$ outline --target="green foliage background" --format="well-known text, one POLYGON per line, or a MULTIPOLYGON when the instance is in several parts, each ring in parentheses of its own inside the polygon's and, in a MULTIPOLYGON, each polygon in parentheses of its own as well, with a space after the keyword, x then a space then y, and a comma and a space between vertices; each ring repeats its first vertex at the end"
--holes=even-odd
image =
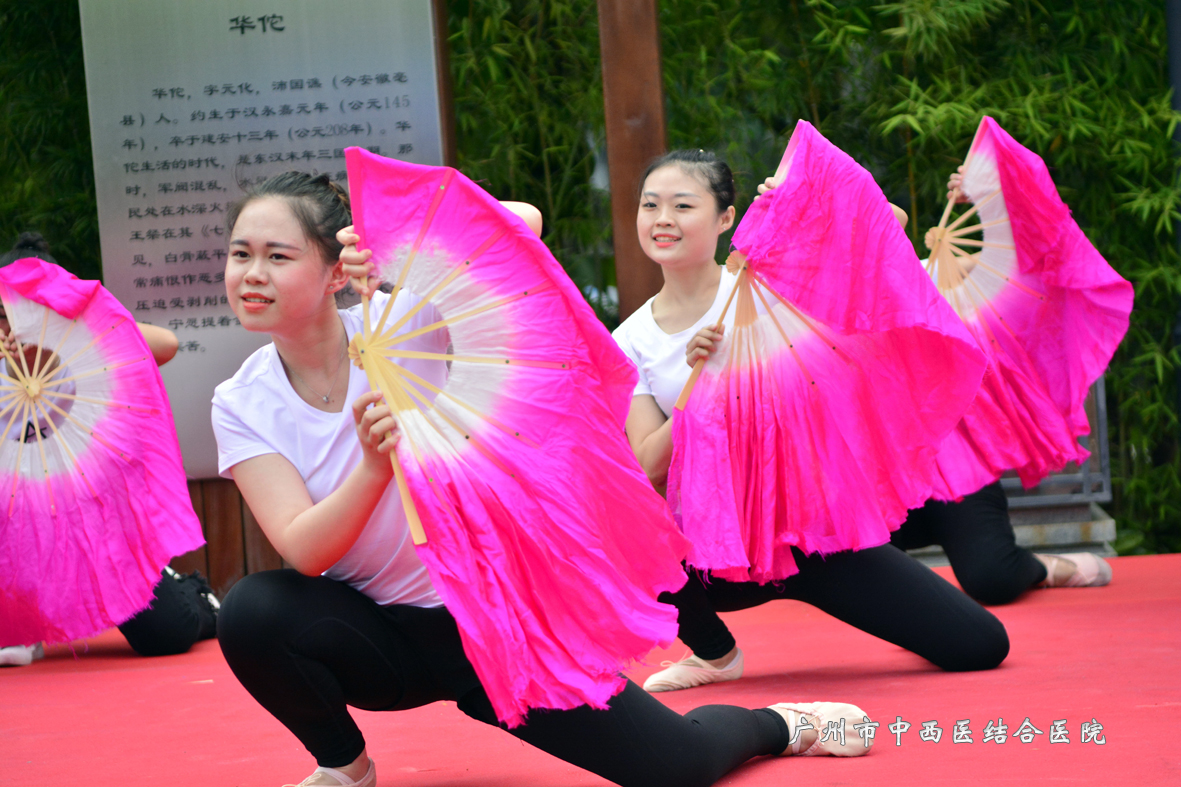
MULTIPOLYGON (((1107 374, 1115 513, 1123 552, 1181 550, 1181 462, 1178 411, 1178 354, 1172 335, 1181 302, 1181 267, 1174 233, 1181 206, 1168 79, 1163 4, 1150 0, 902 0, 660 0, 669 145, 713 148, 729 159, 739 178, 741 212, 761 179, 772 171, 795 121, 804 117, 873 172, 889 197, 910 212, 912 237, 922 255, 921 232, 939 220, 947 174, 962 160, 981 115, 988 114, 1045 159, 1080 224, 1111 263, 1137 287, 1132 327, 1107 374)), ((617 319, 604 292, 614 279, 604 159, 603 115, 596 0, 448 0, 461 167, 498 196, 535 202, 547 218, 546 240, 609 325, 617 319)), ((0 244, 32 227, 52 238, 58 259, 81 276, 98 277, 98 244, 76 0, 0 1, 0 244)))

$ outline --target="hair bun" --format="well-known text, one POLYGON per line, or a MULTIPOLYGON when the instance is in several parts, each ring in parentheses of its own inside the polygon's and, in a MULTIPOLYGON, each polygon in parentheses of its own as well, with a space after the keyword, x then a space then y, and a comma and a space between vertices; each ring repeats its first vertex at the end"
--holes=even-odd
POLYGON ((24 232, 19 235, 13 249, 14 251, 19 250, 28 250, 49 253, 49 246, 47 242, 41 234, 36 232, 24 232))
POLYGON ((326 180, 328 188, 335 194, 337 198, 347 210, 351 210, 351 201, 348 192, 339 184, 333 181, 327 179, 327 175, 322 175, 326 180))

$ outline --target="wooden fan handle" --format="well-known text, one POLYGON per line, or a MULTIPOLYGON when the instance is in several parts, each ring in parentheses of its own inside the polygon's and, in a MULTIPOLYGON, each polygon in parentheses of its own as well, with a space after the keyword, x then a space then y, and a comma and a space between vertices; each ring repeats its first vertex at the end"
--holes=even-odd
POLYGON ((706 359, 702 358, 695 363, 691 373, 674 406, 675 410, 683 411, 691 394, 696 382, 700 375, 704 366, 706 359))
MULTIPOLYGON (((722 312, 717 323, 712 329, 715 332, 719 331, 724 323, 726 315, 739 289, 744 286, 748 286, 747 279, 746 256, 741 256, 741 265, 735 285, 726 301, 722 312)), ((683 411, 691 394, 696 382, 700 375, 706 359, 702 358, 695 363, 691 374, 681 392, 675 405, 674 409, 683 411)))
MULTIPOLYGON (((396 449, 389 454, 404 511, 414 544, 419 546, 428 542, 403 469, 398 460, 396 449)), ((362 362, 362 367, 365 372, 372 390, 380 391, 386 399, 387 404, 395 401, 388 385, 383 385, 383 381, 370 364, 362 362)), ((366 296, 363 300, 365 315, 365 325, 368 326, 368 312, 369 300, 366 296)))
POLYGON ((419 516, 406 479, 404 471, 397 458, 395 451, 391 451, 390 457, 404 510, 414 545, 421 545, 427 543, 427 538, 419 516))

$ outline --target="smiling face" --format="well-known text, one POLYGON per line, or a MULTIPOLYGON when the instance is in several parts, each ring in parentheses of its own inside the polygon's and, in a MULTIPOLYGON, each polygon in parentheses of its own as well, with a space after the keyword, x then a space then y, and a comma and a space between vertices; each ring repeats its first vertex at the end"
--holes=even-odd
POLYGON ((713 264, 719 235, 732 226, 735 212, 732 206, 721 212, 717 211, 717 201, 705 182, 676 164, 671 164, 652 171, 644 182, 637 217, 637 229, 642 249, 649 258, 666 268, 713 264))
POLYGON ((298 220, 285 199, 277 197, 261 197, 251 201, 242 210, 231 232, 225 279, 228 298, 232 308, 246 330, 280 334, 299 330, 326 309, 335 311, 334 293, 346 283, 339 262, 331 267, 325 263, 320 248, 306 237, 298 220))

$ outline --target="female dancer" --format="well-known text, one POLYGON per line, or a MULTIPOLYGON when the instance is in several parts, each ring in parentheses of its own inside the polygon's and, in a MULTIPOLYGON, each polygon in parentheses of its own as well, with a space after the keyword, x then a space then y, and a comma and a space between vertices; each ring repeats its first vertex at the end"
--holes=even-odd
MULTIPOLYGON (((778 599, 800 599, 867 632, 919 654, 944 669, 954 671, 992 669, 1006 657, 1010 645, 1002 623, 963 593, 892 545, 820 557, 792 549, 800 572, 781 582, 762 585, 711 579, 704 584, 693 570, 685 587, 667 599, 679 609, 680 637, 694 654, 647 679, 643 687, 650 691, 670 691, 741 677, 744 655, 716 612, 744 609, 778 599)), ((734 185, 729 167, 709 152, 685 149, 666 154, 651 165, 644 177, 636 227, 645 253, 663 268, 665 283, 661 291, 620 325, 613 335, 640 372, 626 427, 628 437, 644 470, 657 488, 665 484, 673 450, 670 412, 698 356, 712 352, 722 333, 712 331, 737 278, 714 262, 717 238, 734 224, 734 185)))
MULTIPOLYGON (((1112 569, 1105 560, 1091 553, 1039 554, 1018 546, 1008 513, 1007 499, 998 480, 956 502, 928 501, 923 507, 910 511, 907 519, 891 537, 891 542, 903 550, 938 544, 944 549, 957 579, 965 592, 984 604, 996 605, 1009 603, 1033 587, 1094 587, 1109 584, 1112 569)), ((959 194, 959 202, 967 199, 959 190, 963 177, 962 165, 948 180, 948 200, 959 194)))
MULTIPOLYGON (((148 607, 117 626, 135 651, 144 656, 169 655, 187 652, 197 641, 215 636, 218 601, 207 581, 198 571, 184 576, 165 565, 148 607)), ((21 259, 34 258, 57 265, 48 243, 38 232, 22 232, 10 251, 0 256, 0 268, 21 259)), ((142 323, 136 323, 157 366, 162 366, 174 357, 178 349, 178 337, 169 329, 142 323)), ((44 656, 43 642, 30 645, 0 648, 0 666, 25 666, 44 656)), ((56 353, 40 351, 36 345, 24 344, 24 365, 35 374, 40 369, 53 369, 60 361, 56 353)), ((0 337, 10 357, 16 359, 17 345, 4 308, 0 304, 0 337)), ((11 440, 27 439, 30 423, 13 424, 5 437, 11 440)), ((0 373, 5 373, 6 361, 0 359, 0 373)))
MULTIPOLYGON (((487 724, 498 724, 491 704, 463 650, 456 623, 441 602, 412 546, 388 456, 398 440, 398 423, 345 353, 350 337, 361 328, 360 309, 337 310, 333 297, 353 278, 368 279, 368 253, 355 250, 347 196, 324 177, 288 172, 259 185, 228 213, 230 248, 225 280, 230 301, 244 328, 270 333, 274 342, 253 354, 234 377, 217 387, 212 408, 221 472, 233 478, 274 546, 296 569, 255 573, 238 582, 222 605, 217 632, 228 663, 247 690, 304 744, 319 766, 301 785, 376 785, 375 768, 347 705, 374 710, 400 710, 452 699, 464 713, 487 724)), ((604 712, 587 707, 534 714, 509 734, 578 766, 623 785, 708 785, 751 756, 774 754, 863 754, 867 747, 852 731, 842 745, 828 723, 866 724, 869 720, 855 706, 832 703, 783 704, 766 710, 711 705, 679 716, 630 682, 604 712)), ((440 354, 449 342, 445 329, 417 337, 418 349, 440 354)), ((442 361, 419 361, 416 373, 441 385, 448 371, 442 361)), ((439 320, 439 313, 427 305, 404 327, 410 332, 439 320)), ((394 318, 407 313, 417 300, 405 290, 394 304, 394 318)), ((531 206, 510 206, 540 230, 540 215, 531 206)), ((389 295, 372 292, 379 313, 389 295)))

